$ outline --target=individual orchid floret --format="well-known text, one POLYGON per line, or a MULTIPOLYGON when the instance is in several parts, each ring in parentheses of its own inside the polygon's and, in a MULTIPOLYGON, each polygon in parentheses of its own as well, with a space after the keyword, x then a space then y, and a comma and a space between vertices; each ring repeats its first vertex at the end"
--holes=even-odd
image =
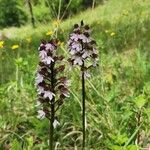
POLYGON ((46 118, 45 117, 45 112, 42 110, 38 110, 38 114, 37 118, 40 119, 46 118))

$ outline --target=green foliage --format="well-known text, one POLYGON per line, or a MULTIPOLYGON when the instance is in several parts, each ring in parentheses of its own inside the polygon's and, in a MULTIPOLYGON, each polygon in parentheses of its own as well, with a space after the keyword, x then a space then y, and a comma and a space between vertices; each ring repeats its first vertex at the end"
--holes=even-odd
POLYGON ((36 20, 36 21, 46 23, 47 20, 48 22, 51 18, 52 17, 50 13, 49 7, 47 7, 44 1, 40 1, 42 2, 39 2, 33 5, 33 10, 34 16, 36 20))
POLYGON ((14 150, 16 150, 19 149, 17 150, 21 149, 21 145, 20 144, 17 140, 18 139, 14 139, 12 143, 12 149, 14 150))
POLYGON ((15 26, 21 26, 23 23, 24 25, 27 20, 27 16, 25 12, 21 7, 20 3, 16 0, 10 0, 12 1, 6 0, 0 0, 0 11, 1 9, 0 16, 0 27, 15 26))
MULTIPOLYGON (((150 24, 149 16, 150 12, 149 8, 150 0, 141 1, 141 0, 134 1, 128 0, 110 0, 103 5, 98 7, 93 10, 89 10, 80 14, 61 23, 58 32, 58 36, 62 42, 66 43, 66 38, 73 24, 78 22, 83 19, 92 27, 94 36, 96 39, 99 52, 99 67, 95 70, 91 71, 92 77, 86 81, 86 107, 87 133, 86 148, 96 150, 127 150, 148 149, 148 145, 150 137, 150 79, 149 42, 150 38, 149 34, 150 30, 149 24, 150 24), (140 134, 140 143, 136 142, 140 134)), ((47 149, 48 143, 47 139, 48 123, 46 120, 38 120, 36 117, 37 113, 36 106, 36 91, 34 85, 34 81, 38 60, 37 49, 41 39, 45 38, 49 40, 50 36, 45 35, 50 30, 54 31, 55 27, 50 22, 46 25, 40 24, 34 31, 30 26, 3 30, 3 34, 11 33, 14 36, 4 39, 4 48, 0 49, 0 64, 1 62, 0 71, 1 82, 0 89, 0 108, 1 112, 0 119, 0 148, 3 149, 12 145, 18 148, 21 145, 25 149, 47 149), (10 49, 13 44, 19 44, 19 48, 15 50, 10 49), (30 42, 25 39, 31 38, 30 42)), ((55 130, 55 142, 57 149, 80 149, 82 141, 81 104, 81 87, 79 71, 77 68, 70 71, 68 65, 66 69, 66 74, 68 74, 71 81, 70 92, 70 97, 57 115, 59 119, 60 125, 55 130)), ((59 52, 64 54, 67 60, 68 54, 65 44, 62 44, 59 52)))
POLYGON ((50 12, 51 10, 52 17, 58 17, 59 15, 59 18, 66 18, 71 16, 75 14, 80 12, 81 11, 90 7, 92 8, 94 4, 94 6, 95 6, 101 3, 102 2, 104 1, 102 0, 94 0, 96 1, 90 0, 92 1, 86 0, 75 0, 77 1, 71 0, 56 0, 50 1, 52 0, 46 0, 47 3, 50 8, 50 12))

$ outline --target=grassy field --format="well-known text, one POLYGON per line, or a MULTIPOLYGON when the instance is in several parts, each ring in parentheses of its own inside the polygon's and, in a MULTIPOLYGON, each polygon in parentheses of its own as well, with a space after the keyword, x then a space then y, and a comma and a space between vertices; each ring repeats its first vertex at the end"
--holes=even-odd
MULTIPOLYGON (((0 150, 10 149, 15 150, 42 150, 47 149, 48 143, 48 122, 46 119, 41 121, 36 118, 37 114, 36 106, 36 90, 34 84, 35 80, 35 76, 38 60, 38 49, 41 39, 48 39, 53 36, 51 33, 58 26, 58 35, 61 45, 59 51, 65 55, 67 60, 69 56, 66 44, 71 30, 74 24, 78 23, 82 20, 92 28, 92 33, 97 42, 97 47, 99 51, 99 65, 94 71, 93 69, 91 78, 86 80, 86 141, 86 150, 148 150, 150 143, 150 78, 150 11, 150 0, 110 0, 92 10, 90 9, 64 21, 59 22, 55 20, 46 24, 37 23, 37 26, 34 30, 30 25, 19 28, 10 28, 0 31, 4 47, 0 49, 0 107, 0 150)), ((65 103, 57 114, 60 124, 55 130, 55 145, 56 149, 64 150, 81 149, 82 138, 81 103, 81 86, 79 68, 75 68, 69 71, 70 67, 68 63, 66 73, 71 80, 70 91, 70 98, 65 103)))

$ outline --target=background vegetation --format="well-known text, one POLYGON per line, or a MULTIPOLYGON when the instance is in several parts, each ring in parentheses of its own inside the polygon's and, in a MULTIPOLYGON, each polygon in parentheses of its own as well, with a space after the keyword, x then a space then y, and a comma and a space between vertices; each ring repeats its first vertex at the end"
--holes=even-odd
MULTIPOLYGON (((37 114, 36 101, 36 90, 34 85, 35 75, 38 59, 38 47, 41 39, 50 39, 53 35, 54 31, 58 28, 58 36, 60 40, 60 53, 64 53, 67 60, 68 54, 66 42, 68 35, 74 23, 78 23, 82 20, 93 28, 93 37, 96 39, 99 52, 99 66, 97 70, 93 70, 91 79, 87 80, 86 87, 87 93, 86 102, 87 138, 86 145, 87 149, 102 150, 148 150, 150 141, 150 75, 150 22, 150 0, 110 0, 101 2, 94 0, 89 2, 85 0, 69 1, 54 0, 52 4, 50 0, 41 1, 35 0, 31 1, 35 22, 36 28, 33 29, 30 22, 30 13, 27 1, 15 1, 11 0, 12 5, 6 0, 0 0, 0 16, 0 75, 0 150, 10 149, 15 150, 27 149, 28 150, 47 149, 48 143, 47 138, 48 124, 47 120, 39 120, 36 118, 37 114)), ((55 137, 55 143, 56 149, 80 149, 82 139, 81 108, 81 94, 80 76, 77 68, 69 70, 71 66, 67 65, 66 72, 71 80, 70 93, 72 94, 58 114, 60 125, 56 128, 55 137)))

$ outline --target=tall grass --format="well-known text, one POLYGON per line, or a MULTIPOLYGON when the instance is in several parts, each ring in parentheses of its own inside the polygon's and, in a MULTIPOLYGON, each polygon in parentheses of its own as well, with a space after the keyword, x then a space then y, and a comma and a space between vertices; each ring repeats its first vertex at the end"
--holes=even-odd
MULTIPOLYGON (((150 13, 149 9, 150 1, 148 0, 143 1, 139 0, 134 1, 130 0, 109 0, 103 5, 91 10, 90 9, 65 21, 60 23, 60 29, 57 36, 65 43, 65 38, 68 34, 72 25, 82 19, 92 27, 94 36, 98 44, 100 60, 98 69, 92 72, 93 76, 87 83, 87 101, 86 105, 87 115, 87 134, 86 149, 103 150, 105 149, 116 150, 126 149, 124 150, 148 149, 150 134, 149 124, 150 122, 150 105, 149 101, 150 97, 150 68, 149 53, 150 55, 149 44, 150 37, 149 35, 150 29, 149 25, 150 21, 149 17, 150 13), (137 119, 140 113, 140 120, 137 119)), ((0 108, 1 112, 0 121, 0 150, 10 146, 15 149, 21 149, 22 146, 25 149, 47 149, 48 145, 47 137, 48 123, 45 119, 42 123, 36 119, 36 110, 35 105, 36 93, 34 87, 34 80, 36 65, 38 60, 37 49, 40 39, 45 38, 50 38, 46 34, 49 30, 53 30, 54 26, 52 23, 43 25, 39 24, 35 30, 28 26, 20 28, 13 28, 5 29, 1 32, 6 36, 9 32, 11 37, 5 40, 5 47, 0 50, 1 60, 0 75, 1 79, 0 94, 0 108), (12 50, 11 45, 19 43, 20 49, 12 50), (31 44, 26 39, 31 36, 31 44), (16 79, 16 69, 18 68, 17 77, 16 79)), ((70 99, 61 110, 58 114, 60 125, 56 130, 54 138, 56 149, 81 149, 82 139, 82 132, 81 111, 81 102, 79 97, 81 90, 79 83, 78 69, 70 69, 68 64, 68 73, 71 80, 70 99)), ((60 52, 65 54, 68 57, 66 45, 62 43, 60 52)))

